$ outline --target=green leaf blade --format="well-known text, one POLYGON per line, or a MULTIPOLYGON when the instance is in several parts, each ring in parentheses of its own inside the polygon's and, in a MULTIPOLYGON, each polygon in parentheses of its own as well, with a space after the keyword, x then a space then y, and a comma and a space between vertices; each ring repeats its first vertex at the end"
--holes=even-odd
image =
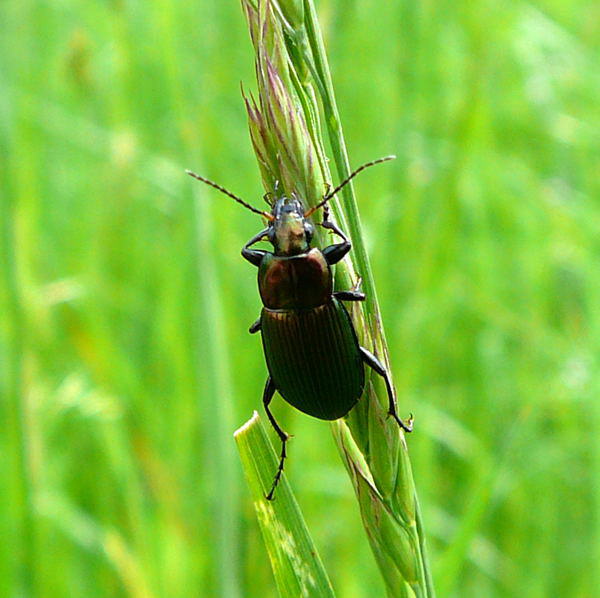
POLYGON ((334 598, 335 594, 305 523, 296 500, 284 475, 278 486, 275 500, 267 501, 266 495, 270 488, 279 462, 262 424, 259 416, 256 411, 252 418, 234 433, 244 470, 279 592, 282 597, 334 598))

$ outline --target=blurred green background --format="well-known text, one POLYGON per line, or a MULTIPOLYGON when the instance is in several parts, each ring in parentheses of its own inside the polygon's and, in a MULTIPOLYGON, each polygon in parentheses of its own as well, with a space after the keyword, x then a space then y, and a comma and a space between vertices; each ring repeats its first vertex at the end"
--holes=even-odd
MULTIPOLYGON (((248 136, 239 83, 253 90, 252 50, 238 2, 202 0, 6 0, 0 4, 0 409, 0 595, 10 597, 275 597, 274 585, 231 435, 258 408, 266 372, 259 340, 246 332, 260 310, 254 269, 239 257, 240 246, 260 228, 259 218, 182 174, 191 167, 257 204, 263 192, 248 136)), ((317 2, 353 165, 393 152, 399 159, 360 176, 356 186, 382 308, 402 414, 414 412, 416 429, 409 442, 439 596, 591 597, 600 588, 600 68, 600 4, 594 0, 384 2, 325 0, 317 2)), ((379 597, 385 593, 360 523, 353 495, 326 424, 299 414, 277 399, 274 411, 294 437, 287 471, 339 597, 379 597)))

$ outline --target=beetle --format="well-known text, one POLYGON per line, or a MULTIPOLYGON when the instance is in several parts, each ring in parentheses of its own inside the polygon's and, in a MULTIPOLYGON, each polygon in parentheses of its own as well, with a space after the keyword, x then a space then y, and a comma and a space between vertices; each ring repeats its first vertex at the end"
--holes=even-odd
MULTIPOLYGON (((249 333, 261 332, 264 353, 269 374, 263 392, 263 404, 270 422, 282 442, 279 463, 267 500, 272 500, 283 471, 286 457, 286 444, 290 437, 279 425, 269 407, 276 390, 292 406, 307 414, 322 420, 335 420, 348 414, 362 395, 365 383, 364 365, 369 366, 384 379, 389 402, 388 412, 404 431, 412 431, 412 416, 405 423, 397 414, 394 390, 388 372, 376 356, 360 345, 353 323, 344 305, 345 301, 365 301, 365 295, 360 290, 360 281, 350 290, 334 291, 332 267, 348 254, 352 245, 347 236, 329 217, 327 202, 361 171, 369 167, 394 158, 389 156, 365 163, 355 170, 332 191, 328 191, 314 207, 306 207, 298 194, 282 195, 270 203, 271 212, 259 210, 225 188, 191 171, 185 170, 192 177, 213 187, 267 220, 267 226, 251 238, 243 247, 241 256, 258 268, 258 285, 263 307, 259 318, 250 326, 249 333), (341 241, 321 249, 311 246, 315 230, 310 216, 323 207, 323 219, 320 225, 339 237, 341 241), (273 245, 273 252, 251 247, 264 239, 273 245)), ((264 196, 268 203, 272 194, 268 193, 264 196)))

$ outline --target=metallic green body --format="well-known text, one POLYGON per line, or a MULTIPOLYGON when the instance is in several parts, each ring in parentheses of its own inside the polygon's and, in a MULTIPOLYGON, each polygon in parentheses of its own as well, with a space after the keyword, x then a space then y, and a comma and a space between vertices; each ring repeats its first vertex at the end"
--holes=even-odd
POLYGON ((357 337, 350 317, 343 304, 332 296, 332 273, 320 249, 313 248, 306 253, 293 256, 279 256, 269 253, 264 256, 259 268, 259 287, 264 306, 260 320, 263 346, 268 369, 275 386, 285 400, 300 411, 323 420, 335 420, 347 414, 360 398, 364 387, 364 368, 357 337))

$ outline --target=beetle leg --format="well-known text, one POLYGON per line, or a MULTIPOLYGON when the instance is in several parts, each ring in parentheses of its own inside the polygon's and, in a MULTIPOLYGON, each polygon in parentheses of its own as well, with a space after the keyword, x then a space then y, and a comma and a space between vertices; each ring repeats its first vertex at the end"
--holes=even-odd
POLYGON ((253 334, 257 332, 261 329, 261 318, 259 317, 249 328, 249 334, 253 334))
POLYGON ((261 250, 249 249, 250 246, 260 241, 267 235, 268 229, 264 229, 247 242, 242 249, 242 256, 251 263, 256 266, 259 266, 264 256, 268 252, 265 250, 261 250))
POLYGON ((343 241, 349 243, 349 241, 345 233, 333 222, 329 220, 329 212, 327 211, 324 215, 324 219, 320 224, 322 227, 332 231, 335 235, 336 234, 341 237, 343 241))
POLYGON ((359 276, 356 282, 350 290, 346 291, 337 291, 333 292, 333 296, 340 300, 347 301, 365 301, 366 296, 361 290, 362 278, 359 276))
POLYGON ((344 242, 339 244, 332 245, 324 248, 322 252, 326 260, 329 265, 333 265, 339 262, 351 249, 351 245, 349 241, 344 242))
POLYGON ((362 278, 358 277, 357 281, 351 289, 347 291, 337 291, 332 294, 335 298, 345 301, 365 301, 366 296, 361 290, 362 278))
POLYGON ((263 394, 263 404, 267 415, 271 424, 280 438, 282 445, 278 469, 274 478, 272 486, 269 492, 266 496, 266 500, 273 500, 274 492, 280 480, 284 468, 284 464, 286 457, 286 443, 290 437, 286 432, 281 429, 270 410, 269 409, 269 405, 276 389, 271 377, 270 375, 266 382, 263 394))
POLYGON ((332 231, 343 239, 342 243, 331 245, 323 249, 323 254, 328 264, 332 265, 340 261, 351 249, 351 243, 347 237, 339 227, 328 219, 329 214, 326 210, 321 226, 332 231))
POLYGON ((396 409, 396 402, 390 378, 388 372, 374 354, 373 354, 363 347, 360 347, 361 354, 364 362, 372 368, 377 373, 384 378, 386 386, 389 402, 389 409, 388 414, 392 416, 402 429, 406 432, 411 432, 413 428, 413 422, 412 413, 407 423, 398 417, 396 409))
POLYGON ((340 300, 347 301, 364 301, 366 297, 365 294, 359 291, 351 290, 346 291, 339 291, 333 292, 333 296, 340 300))

